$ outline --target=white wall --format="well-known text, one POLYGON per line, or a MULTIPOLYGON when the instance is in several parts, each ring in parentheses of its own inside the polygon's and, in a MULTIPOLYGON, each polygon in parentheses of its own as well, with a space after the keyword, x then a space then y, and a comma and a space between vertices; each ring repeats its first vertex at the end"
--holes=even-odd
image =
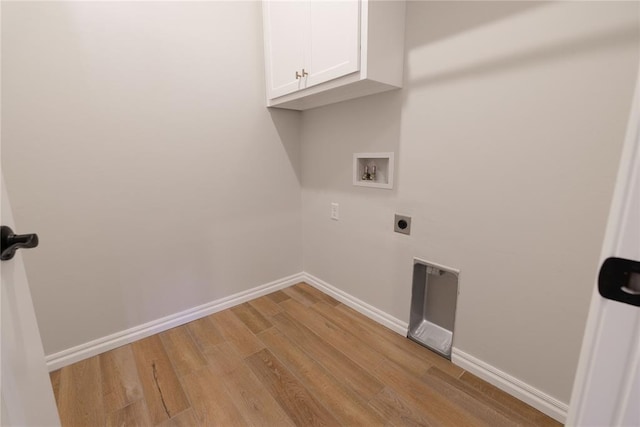
POLYGON ((42 247, 24 254, 46 353, 52 353, 304 270, 401 319, 408 320, 412 257, 416 256, 462 269, 455 346, 566 402, 569 398, 638 60, 638 5, 633 3, 409 2, 407 13, 405 89, 300 113, 265 109, 260 5, 256 2, 66 2, 2 3, 2 164, 20 232, 38 232, 42 247), (396 151, 396 187, 390 191, 351 186, 353 152, 396 151), (395 211, 413 216, 411 237, 391 232, 395 211), (340 202, 340 222, 328 219, 332 201, 340 202))
POLYGON ((563 401, 569 400, 630 103, 637 69, 640 32, 638 3, 410 2, 407 9, 405 89, 304 112, 302 132, 304 270, 396 317, 408 322, 412 265, 414 255, 462 270, 454 346, 563 401), (396 151, 396 187, 391 191, 351 186, 353 152, 396 151), (394 212, 412 215, 412 236, 392 233, 394 212), (340 221, 329 220, 331 201, 340 203, 340 221))
POLYGON ((2 160, 19 232, 38 232, 41 242, 39 249, 23 253, 45 349, 48 354, 302 271, 298 128, 299 113, 265 109, 260 3, 256 2, 12 2, 2 4, 2 160))

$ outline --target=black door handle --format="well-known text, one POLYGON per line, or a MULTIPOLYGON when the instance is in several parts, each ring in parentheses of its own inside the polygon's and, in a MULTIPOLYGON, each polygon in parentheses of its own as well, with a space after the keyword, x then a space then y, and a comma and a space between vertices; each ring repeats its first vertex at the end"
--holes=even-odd
POLYGON ((598 289, 602 297, 640 307, 640 262, 621 258, 608 258, 604 262, 600 270, 598 280, 598 289))
POLYGON ((17 249, 24 248, 32 248, 37 247, 39 242, 37 234, 32 234, 16 235, 10 227, 2 225, 0 231, 0 260, 9 260, 13 258, 17 249))

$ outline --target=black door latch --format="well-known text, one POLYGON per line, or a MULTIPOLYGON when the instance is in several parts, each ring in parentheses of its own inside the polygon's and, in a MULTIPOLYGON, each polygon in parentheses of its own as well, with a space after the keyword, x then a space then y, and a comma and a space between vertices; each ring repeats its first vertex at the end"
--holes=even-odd
POLYGON ((0 260, 9 260, 13 258, 17 249, 24 248, 32 248, 37 247, 39 242, 37 234, 32 234, 16 235, 10 227, 2 225, 0 231, 0 260))
POLYGON ((598 282, 599 294, 605 298, 629 304, 636 306, 640 306, 640 262, 621 258, 608 258, 603 263, 599 273, 598 282))

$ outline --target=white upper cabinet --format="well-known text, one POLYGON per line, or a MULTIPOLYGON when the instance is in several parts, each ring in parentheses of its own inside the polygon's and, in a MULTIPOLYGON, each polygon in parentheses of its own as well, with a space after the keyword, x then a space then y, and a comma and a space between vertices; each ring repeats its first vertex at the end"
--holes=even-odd
POLYGON ((340 0, 264 0, 263 5, 267 98, 267 106, 302 110, 401 87, 403 70, 405 3, 400 1, 340 0))
POLYGON ((265 40, 269 96, 273 98, 315 85, 357 71, 359 66, 360 40, 359 24, 360 20, 360 2, 356 0, 326 1, 310 0, 296 0, 282 1, 264 1, 265 40))
POLYGON ((308 32, 309 36, 306 50, 305 65, 308 75, 305 82, 307 87, 309 87, 359 70, 360 38, 360 2, 356 0, 334 1, 309 1, 310 6, 308 32))
POLYGON ((287 94, 298 90, 303 87, 301 76, 304 60, 305 50, 308 44, 306 36, 308 25, 308 19, 309 5, 307 0, 296 0, 294 1, 268 1, 263 3, 263 7, 265 31, 265 43, 266 73, 268 77, 268 89, 270 96, 275 97, 287 94))

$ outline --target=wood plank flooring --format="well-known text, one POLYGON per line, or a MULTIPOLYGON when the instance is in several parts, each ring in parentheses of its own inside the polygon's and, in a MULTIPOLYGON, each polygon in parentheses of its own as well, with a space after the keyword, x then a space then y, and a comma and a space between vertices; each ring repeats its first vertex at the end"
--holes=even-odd
POLYGON ((74 364, 51 373, 51 380, 63 426, 258 426, 514 426, 555 426, 559 423, 422 347, 374 322, 305 283, 291 287, 74 364))

